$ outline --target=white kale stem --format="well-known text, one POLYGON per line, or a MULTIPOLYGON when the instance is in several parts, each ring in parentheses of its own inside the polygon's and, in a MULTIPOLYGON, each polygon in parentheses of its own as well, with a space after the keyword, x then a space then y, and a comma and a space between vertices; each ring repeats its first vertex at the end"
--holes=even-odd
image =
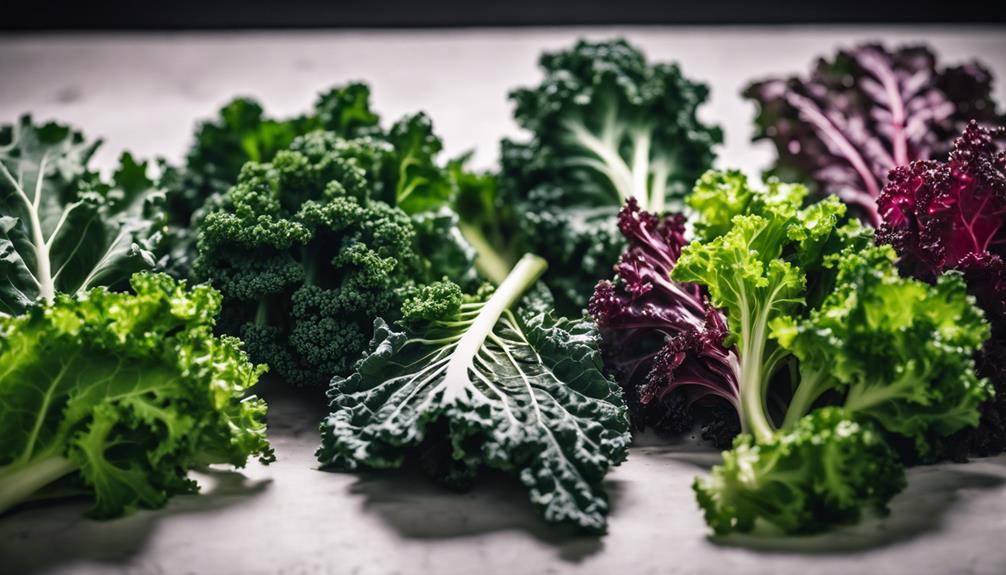
POLYGON ((0 515, 15 505, 31 499, 34 494, 49 484, 78 469, 77 465, 65 457, 59 456, 50 456, 34 460, 24 464, 15 464, 0 470, 0 515))
POLYGON ((465 389, 469 380, 469 373, 476 355, 498 322, 503 313, 517 302, 527 289, 533 285, 547 269, 547 261, 533 254, 525 254, 484 305, 478 315, 459 341, 445 372, 445 403, 449 402, 450 398, 465 389))

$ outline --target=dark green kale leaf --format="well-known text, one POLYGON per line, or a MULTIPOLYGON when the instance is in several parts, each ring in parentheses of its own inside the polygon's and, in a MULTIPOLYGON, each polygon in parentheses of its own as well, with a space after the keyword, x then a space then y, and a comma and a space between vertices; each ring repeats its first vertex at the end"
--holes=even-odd
POLYGON ((164 224, 163 194, 147 176, 147 166, 125 153, 111 179, 106 181, 90 170, 88 164, 100 142, 88 142, 80 132, 56 123, 34 124, 29 116, 24 116, 14 125, 0 127, 0 276, 0 313, 17 314, 37 299, 52 303, 57 293, 75 294, 97 286, 124 287, 133 271, 153 268, 164 224))
POLYGON ((595 327, 590 322, 556 319, 547 313, 529 314, 512 310, 545 269, 545 261, 530 255, 524 257, 495 291, 484 289, 474 296, 464 297, 456 287, 444 282, 427 286, 406 304, 403 322, 391 326, 379 318, 375 323, 375 334, 367 355, 349 378, 334 378, 330 392, 332 413, 322 424, 322 446, 317 455, 322 463, 344 469, 399 467, 408 457, 421 458, 424 466, 444 482, 457 487, 470 483, 482 466, 513 472, 529 488, 532 502, 549 522, 569 523, 589 531, 604 531, 608 504, 601 483, 606 472, 625 458, 629 437, 627 415, 618 385, 603 374, 595 327))
POLYGON ((500 195, 512 206, 518 219, 521 248, 542 254, 553 266, 545 280, 555 293, 561 314, 574 314, 584 308, 597 280, 609 278, 624 244, 616 228, 617 213, 628 198, 635 198, 641 209, 659 215, 678 205, 693 183, 713 163, 713 147, 723 141, 720 129, 699 122, 696 109, 708 98, 707 86, 686 79, 675 64, 648 64, 642 53, 623 40, 599 42, 580 41, 570 49, 544 54, 539 61, 545 76, 538 86, 512 91, 517 123, 532 134, 530 141, 501 143, 500 195))

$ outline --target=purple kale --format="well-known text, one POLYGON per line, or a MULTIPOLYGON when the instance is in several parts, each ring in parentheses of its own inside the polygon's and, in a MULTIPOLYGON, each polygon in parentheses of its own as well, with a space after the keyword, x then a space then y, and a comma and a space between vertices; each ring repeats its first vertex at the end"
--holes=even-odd
POLYGON ((876 241, 893 245, 900 257, 899 265, 905 273, 929 281, 950 270, 963 273, 969 291, 983 309, 992 326, 992 337, 975 360, 979 375, 989 378, 996 390, 996 397, 985 404, 980 426, 952 439, 947 445, 956 446, 958 456, 966 455, 963 450, 975 455, 988 455, 1006 450, 1006 343, 1006 254, 1006 154, 996 143, 1006 139, 1006 128, 986 129, 972 121, 956 141, 948 162, 918 161, 895 169, 877 201, 882 221, 876 241))
POLYGON ((833 59, 819 59, 808 77, 776 78, 752 83, 743 94, 759 104, 754 140, 771 139, 778 155, 773 171, 785 180, 803 180, 814 184, 820 194, 835 194, 852 207, 865 221, 876 226, 880 221, 875 201, 884 186, 890 169, 918 160, 946 158, 953 137, 972 119, 984 124, 995 124, 1001 121, 992 98, 991 74, 983 65, 973 62, 954 67, 938 67, 935 54, 924 46, 907 46, 891 51, 878 44, 865 44, 837 52, 833 59))
POLYGON ((739 392, 736 374, 738 364, 735 349, 722 345, 728 333, 722 312, 710 307, 703 289, 696 285, 671 281, 670 273, 686 243, 684 217, 676 214, 660 217, 641 210, 634 199, 630 199, 618 214, 618 227, 629 244, 616 266, 617 280, 599 282, 589 304, 589 310, 599 327, 602 338, 602 351, 608 369, 616 375, 625 392, 637 427, 653 427, 662 432, 683 433, 692 427, 696 418, 708 427, 706 435, 718 443, 727 443, 739 430, 735 409, 718 409, 738 405, 739 392))

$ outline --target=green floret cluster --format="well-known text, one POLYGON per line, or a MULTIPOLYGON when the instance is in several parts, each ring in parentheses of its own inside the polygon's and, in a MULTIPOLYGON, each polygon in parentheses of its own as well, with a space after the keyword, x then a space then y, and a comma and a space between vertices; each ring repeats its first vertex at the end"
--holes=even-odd
POLYGON ((859 519, 864 506, 881 508, 906 485, 904 471, 879 433, 854 421, 839 408, 830 407, 821 409, 802 419, 788 432, 778 434, 765 441, 756 442, 753 436, 745 434, 736 438, 732 449, 723 453, 723 463, 715 467, 710 475, 697 478, 693 485, 707 522, 716 533, 747 532, 755 528, 757 520, 764 520, 786 533, 818 532, 837 524, 853 523, 859 519))
POLYGON ((408 214, 372 197, 365 167, 375 158, 377 144, 369 139, 345 140, 331 133, 316 132, 300 137, 268 163, 248 163, 243 169, 236 185, 225 194, 219 207, 209 212, 200 224, 195 274, 217 286, 225 296, 221 328, 243 338, 252 357, 267 364, 284 379, 298 385, 323 385, 335 374, 346 373, 360 357, 370 339, 373 317, 397 316, 403 300, 429 272, 416 250, 416 234, 408 214))

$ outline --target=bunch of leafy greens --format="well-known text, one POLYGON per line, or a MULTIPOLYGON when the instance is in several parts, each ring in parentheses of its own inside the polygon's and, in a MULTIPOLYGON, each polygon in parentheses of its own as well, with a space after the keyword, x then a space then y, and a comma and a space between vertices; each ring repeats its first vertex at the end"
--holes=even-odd
POLYGON ((194 492, 198 486, 186 476, 190 469, 219 462, 242 467, 253 456, 268 464, 274 457, 265 437, 265 403, 245 394, 265 369, 250 364, 237 339, 213 337, 212 326, 220 305, 220 294, 206 285, 189 289, 165 275, 143 272, 131 276, 132 295, 95 288, 74 296, 58 293, 50 304, 32 306, 21 316, 0 318, 0 484, 0 513, 22 502, 80 493, 94 496, 93 517, 115 517, 137 507, 159 507, 173 494, 194 492))
POLYGON ((37 126, 27 115, 14 124, 0 127, 0 276, 0 313, 17 314, 36 301, 53 302, 57 293, 75 294, 97 286, 123 287, 133 272, 153 267, 164 223, 163 205, 164 195, 146 175, 147 166, 125 153, 110 180, 105 181, 87 167, 100 142, 88 142, 81 133, 63 125, 52 123, 37 126))
POLYGON ((546 262, 537 256, 525 255, 495 291, 487 288, 466 297, 456 285, 443 281, 425 287, 405 303, 403 319, 392 326, 378 318, 368 354, 349 378, 334 378, 330 392, 332 413, 322 424, 323 444, 317 455, 323 463, 345 469, 398 467, 406 460, 415 459, 435 477, 453 486, 465 487, 483 466, 516 473, 530 491, 532 503, 548 521, 568 523, 589 531, 603 531, 608 505, 601 483, 606 472, 624 459, 629 441, 628 420, 617 384, 605 377, 596 344, 597 334, 592 322, 557 319, 547 312, 536 312, 533 305, 519 307, 521 297, 546 269, 546 262))
POLYGON ((993 101, 991 75, 982 64, 973 62, 954 67, 939 67, 934 54, 925 46, 906 46, 891 51, 878 44, 864 44, 840 51, 831 59, 820 59, 808 77, 757 81, 749 86, 743 94, 758 104, 755 140, 768 139, 774 144, 778 154, 772 173, 784 179, 812 183, 816 193, 837 195, 865 221, 877 227, 882 219, 875 201, 886 183, 889 170, 915 160, 942 159, 949 152, 952 138, 971 120, 994 124, 1002 121, 993 101))
POLYGON ((334 375, 347 374, 367 347, 375 317, 397 318, 402 301, 421 285, 445 276, 472 283, 475 275, 469 251, 457 232, 456 215, 447 208, 435 212, 422 209, 439 204, 450 183, 424 171, 429 165, 417 160, 429 144, 429 124, 419 115, 397 124, 390 132, 395 144, 367 137, 346 140, 333 133, 317 131, 295 139, 289 149, 278 152, 271 163, 248 163, 236 183, 199 222, 198 256, 193 270, 197 278, 208 280, 225 295, 221 328, 244 339, 252 358, 266 363, 285 380, 296 385, 322 385, 334 375), (413 216, 379 199, 383 197, 416 210, 413 216))
POLYGON ((687 201, 696 214, 696 240, 681 248, 669 274, 678 289, 656 291, 668 298, 657 310, 682 310, 688 284, 702 285, 709 297, 709 304, 724 313, 729 336, 713 343, 736 354, 735 365, 704 356, 710 346, 678 347, 680 357, 653 366, 672 387, 732 399, 744 433, 710 477, 697 480, 695 487, 709 523, 716 531, 749 530, 758 517, 789 533, 814 531, 855 519, 865 506, 882 507, 904 482, 898 456, 884 437, 904 437, 920 455, 931 454, 935 440, 978 422, 979 406, 989 394, 987 383, 975 377, 972 354, 989 335, 989 328, 958 276, 944 276, 934 285, 899 277, 891 248, 870 246, 871 233, 854 221, 841 224, 846 207, 835 197, 804 207, 807 188, 770 181, 766 189, 756 190, 737 172, 706 174, 687 201), (813 411, 823 405, 833 406, 825 411, 813 411))
MULTIPOLYGON (((602 352, 607 369, 616 376, 624 391, 635 426, 672 434, 681 434, 693 428, 696 418, 702 422, 704 436, 720 447, 728 447, 740 429, 735 408, 739 401, 737 352, 733 346, 725 346, 726 320, 722 313, 709 305, 707 294, 699 285, 671 281, 670 274, 686 244, 684 217, 678 214, 661 217, 641 210, 634 198, 629 200, 618 216, 618 226, 629 244, 616 266, 617 277, 614 282, 603 280, 596 287, 587 309, 599 326, 602 352)), ((716 176, 712 173, 699 180, 697 195, 704 187, 716 184, 716 176)))
POLYGON ((899 265, 905 273, 932 283, 948 271, 962 272, 968 288, 991 322, 992 336, 977 357, 978 373, 990 379, 997 394, 983 406, 981 422, 977 429, 963 431, 946 442, 956 457, 993 455, 1006 449, 1006 153, 997 149, 995 139, 1006 136, 1004 129, 988 130, 972 122, 956 142, 948 162, 920 161, 894 169, 878 201, 883 222, 878 232, 878 241, 892 245, 900 256, 899 265))
POLYGON ((171 225, 186 228, 193 216, 211 197, 222 194, 234 184, 241 169, 248 162, 268 162, 280 151, 287 148, 295 138, 315 130, 327 130, 349 138, 366 135, 377 130, 379 119, 369 108, 369 87, 359 82, 331 88, 319 96, 311 113, 282 120, 266 117, 260 104, 248 97, 236 98, 221 108, 216 118, 202 123, 197 127, 193 144, 181 167, 165 166, 164 182, 167 190, 167 210, 171 225))
POLYGON ((457 230, 457 216, 450 208, 456 187, 455 178, 468 174, 459 160, 452 169, 437 160, 443 146, 426 115, 421 113, 405 117, 386 130, 379 125, 379 117, 370 107, 368 86, 360 82, 333 88, 321 94, 310 113, 282 120, 266 118, 260 105, 248 98, 239 98, 223 107, 215 120, 201 124, 182 167, 165 166, 161 182, 167 191, 167 210, 170 224, 168 245, 170 252, 165 265, 174 275, 188 275, 196 255, 196 231, 203 216, 217 207, 226 191, 236 184, 242 167, 248 162, 269 163, 280 152, 289 148, 298 137, 321 131, 346 139, 367 138, 372 140, 372 158, 360 160, 360 165, 368 171, 372 197, 401 208, 412 217, 420 243, 438 248, 428 250, 428 256, 444 273, 457 274, 458 281, 473 282, 476 275, 470 264, 475 255, 457 230))
POLYGON ((616 227, 616 214, 626 200, 634 197, 642 209, 659 214, 679 200, 714 160, 712 148, 723 139, 719 129, 700 123, 695 112, 708 96, 707 87, 686 79, 675 64, 649 64, 639 51, 622 40, 600 42, 581 41, 568 50, 544 54, 539 61, 545 77, 538 86, 512 91, 517 123, 533 135, 528 142, 502 141, 499 194, 515 220, 509 224, 519 232, 514 240, 521 250, 540 253, 552 266, 545 280, 555 295, 560 313, 577 314, 584 307, 596 281, 607 277, 624 246, 616 227))

